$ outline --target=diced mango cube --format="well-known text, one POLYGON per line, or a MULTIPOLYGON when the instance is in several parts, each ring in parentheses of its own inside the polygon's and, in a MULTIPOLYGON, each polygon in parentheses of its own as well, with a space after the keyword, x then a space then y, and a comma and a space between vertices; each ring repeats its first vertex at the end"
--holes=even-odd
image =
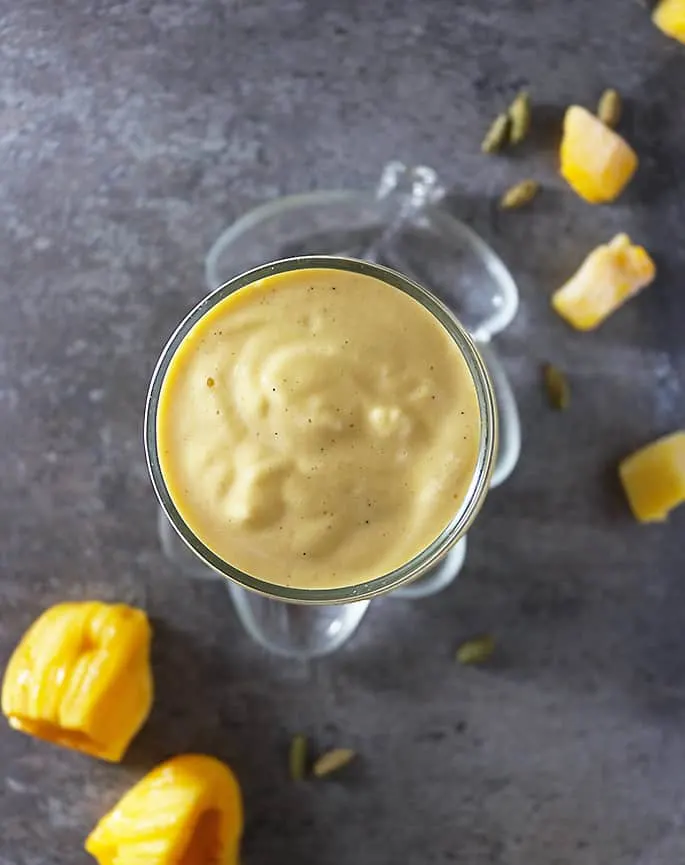
POLYGON ((579 269, 552 297, 551 303, 556 312, 577 330, 591 330, 598 326, 614 311, 642 288, 652 282, 656 274, 655 264, 644 248, 632 244, 627 234, 619 234, 608 244, 599 246, 589 254, 579 269))
POLYGON ((638 158, 635 152, 620 135, 606 125, 583 107, 572 105, 566 111, 560 152, 561 174, 579 196, 591 203, 602 203, 614 201, 630 181, 638 166, 638 158))
POLYGON ((236 778, 227 766, 213 757, 189 754, 175 757, 157 767, 126 793, 116 806, 102 818, 86 841, 85 848, 101 865, 232 865, 237 865, 243 826, 243 810, 241 792, 236 778))
POLYGON ((670 511, 685 501, 685 431, 679 431, 653 442, 624 459, 619 465, 619 475, 633 513, 640 522, 657 522, 666 520, 670 511))
POLYGON ((685 44, 685 0, 661 0, 656 7, 653 13, 652 19, 655 25, 665 34, 680 41, 685 44))
POLYGON ((33 736, 115 762, 121 759, 128 745, 145 721, 151 708, 153 688, 150 660, 151 629, 145 612, 122 604, 114 605, 97 602, 59 604, 48 609, 29 628, 11 657, 4 676, 1 699, 2 710, 12 727, 33 736))

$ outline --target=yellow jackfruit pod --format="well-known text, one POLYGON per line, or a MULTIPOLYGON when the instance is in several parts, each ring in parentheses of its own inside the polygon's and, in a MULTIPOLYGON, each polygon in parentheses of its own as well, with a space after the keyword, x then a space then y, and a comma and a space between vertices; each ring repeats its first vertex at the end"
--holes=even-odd
POLYGON ((652 19, 655 25, 665 34, 685 44, 685 0, 661 0, 656 7, 652 15, 652 19))
POLYGON ((622 137, 583 107, 572 105, 566 111, 563 127, 563 136, 560 151, 560 172, 576 193, 589 202, 595 204, 610 202, 616 199, 631 179, 638 166, 638 156, 622 137))
POLYGON ((30 627, 11 656, 2 684, 1 707, 11 726, 27 734, 107 760, 118 762, 150 713, 153 696, 153 685, 150 664, 151 629, 145 612, 122 604, 113 605, 100 602, 61 603, 48 609, 30 627))
POLYGON ((101 865, 237 865, 243 826, 243 809, 240 788, 232 771, 223 763, 213 757, 189 754, 175 757, 157 767, 126 793, 116 806, 101 820, 86 841, 85 848, 101 865))
POLYGON ((552 297, 551 303, 556 312, 577 330, 590 330, 596 328, 613 312, 641 289, 653 281, 656 274, 655 264, 644 248, 633 244, 627 234, 619 234, 608 244, 599 246, 590 253, 579 269, 552 297))
POLYGON ((641 522, 657 522, 664 521, 672 509, 685 502, 685 431, 679 431, 645 446, 622 461, 619 466, 619 475, 631 508, 636 518, 641 522))

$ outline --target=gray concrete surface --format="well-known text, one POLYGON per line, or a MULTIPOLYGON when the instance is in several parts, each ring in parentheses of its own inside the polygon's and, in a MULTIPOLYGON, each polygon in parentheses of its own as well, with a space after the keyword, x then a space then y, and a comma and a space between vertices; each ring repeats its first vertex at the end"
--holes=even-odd
POLYGON ((109 766, 0 729, 0 865, 77 865, 90 861, 80 847, 93 823, 141 773, 166 755, 197 748, 230 760, 242 780, 248 810, 244 865, 371 865, 457 862, 472 865, 681 865, 685 860, 685 650, 684 511, 663 526, 640 528, 630 519, 615 477, 615 460, 651 438, 684 424, 685 214, 685 48, 656 32, 642 4, 628 0, 492 0, 488 4, 451 0, 356 2, 340 0, 191 0, 104 2, 2 1, 0 15, 0 663, 41 609, 64 598, 122 599, 145 604, 155 622, 156 707, 123 767, 109 766), (367 187, 390 157, 433 164, 455 190, 450 205, 488 236, 520 282, 520 316, 499 346, 521 402, 525 451, 514 479, 492 494, 472 534, 467 569, 448 593, 422 603, 377 600, 357 637, 338 656, 306 667, 265 656, 239 629, 223 586, 179 582, 157 551, 153 498, 142 459, 141 420, 147 382, 164 337, 202 291, 202 256, 222 227, 247 208, 284 192, 341 186, 367 187), (591 106, 607 85, 618 87, 628 99, 622 128, 642 156, 639 176, 616 206, 592 209, 568 192, 557 175, 554 151, 560 110, 572 100, 591 106), (624 229, 655 253, 660 280, 594 335, 573 334, 548 309, 548 296, 593 246, 624 229), (529 85, 540 108, 534 139, 512 158, 493 161, 477 152, 484 127, 520 85, 529 85), (283 768, 289 737, 302 729, 321 747, 349 744, 362 755, 339 781, 293 786, 283 768), (564 417, 550 412, 540 392, 538 368, 550 359, 570 370, 574 405, 564 417), (509 182, 532 174, 546 186, 535 206, 506 218, 493 214, 492 200, 509 182), (461 639, 481 629, 495 633, 501 648, 485 670, 457 669, 451 657, 461 639))

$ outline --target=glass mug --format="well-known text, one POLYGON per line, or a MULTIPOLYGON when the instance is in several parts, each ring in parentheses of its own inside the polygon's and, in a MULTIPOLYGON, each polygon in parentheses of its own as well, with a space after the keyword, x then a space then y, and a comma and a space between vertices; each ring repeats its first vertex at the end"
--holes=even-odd
MULTIPOLYGON (((391 591, 394 598, 418 599, 441 591, 454 580, 466 558, 466 532, 489 489, 501 482, 512 472, 521 446, 516 402, 503 369, 487 342, 493 333, 509 324, 517 305, 517 289, 503 264, 471 230, 433 207, 442 195, 433 171, 425 168, 410 169, 393 162, 384 171, 377 195, 349 192, 319 193, 282 199, 246 215, 220 237, 207 257, 207 285, 215 289, 190 312, 170 338, 153 373, 146 409, 145 442, 149 471, 160 505, 158 531, 165 554, 186 575, 199 578, 225 577, 239 619, 250 635, 269 650, 289 657, 308 658, 334 651, 351 636, 364 616, 371 598, 391 591), (354 587, 314 590, 288 589, 240 572, 204 546, 183 522, 166 488, 156 451, 156 417, 162 380, 176 348, 200 317, 233 291, 266 276, 290 270, 319 266, 339 268, 372 275, 413 296, 438 319, 459 347, 469 367, 477 391, 481 424, 481 441, 477 467, 469 492, 451 523, 431 545, 397 570, 354 587), (460 305, 440 286, 440 294, 469 322, 471 334, 436 295, 405 275, 429 258, 435 266, 436 236, 448 247, 462 281, 460 305), (250 270, 250 266, 282 252, 309 252, 324 249, 346 254, 330 256, 299 255, 250 270), (393 262, 393 247, 405 253, 413 249, 414 260, 402 262, 403 274, 385 265, 393 262), (430 244, 422 259, 419 242, 430 244), (476 293, 469 304, 466 287, 476 293), (365 260, 346 258, 348 253, 358 255, 365 260)), ((441 266, 450 273, 444 253, 441 266)), ((435 275, 429 275, 432 289, 436 284, 435 275)))

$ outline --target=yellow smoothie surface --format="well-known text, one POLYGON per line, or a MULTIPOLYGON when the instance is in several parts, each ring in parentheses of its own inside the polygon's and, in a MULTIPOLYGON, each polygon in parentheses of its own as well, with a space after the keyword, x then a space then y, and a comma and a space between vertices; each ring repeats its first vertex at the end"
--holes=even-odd
POLYGON ((157 414, 157 444, 162 473, 176 508, 193 533, 222 560, 253 576, 280 586, 317 589, 352 586, 382 575, 407 562, 436 539, 457 513, 473 479, 479 453, 480 417, 475 386, 462 353, 438 320, 411 296, 373 277, 330 268, 298 269, 256 281, 220 301, 193 326, 173 356, 163 380, 157 414))

